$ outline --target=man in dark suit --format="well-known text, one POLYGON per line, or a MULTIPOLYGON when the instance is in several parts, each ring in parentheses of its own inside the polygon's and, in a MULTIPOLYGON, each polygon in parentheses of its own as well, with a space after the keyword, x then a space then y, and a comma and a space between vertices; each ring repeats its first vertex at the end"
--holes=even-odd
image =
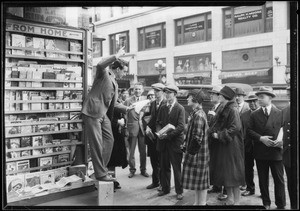
POLYGON ((254 172, 254 166, 253 145, 253 140, 248 136, 246 132, 248 127, 249 127, 250 116, 252 112, 259 108, 257 96, 254 94, 250 94, 247 99, 244 100, 249 104, 250 109, 245 112, 241 114, 241 118, 243 133, 244 147, 245 153, 244 151, 245 170, 246 190, 246 191, 242 193, 242 196, 249 196, 255 194, 254 172))
POLYGON ((121 104, 117 103, 118 95, 118 85, 115 80, 115 73, 122 74, 127 68, 124 60, 120 60, 119 57, 125 54, 124 48, 121 48, 117 54, 104 59, 97 64, 97 72, 91 89, 84 101, 82 110, 84 127, 88 143, 89 143, 92 161, 95 173, 95 179, 102 181, 112 181, 116 180, 108 175, 107 165, 109 161, 113 147, 114 139, 112 133, 111 122, 113 115, 114 109, 118 109, 120 112, 124 113, 132 107, 127 107, 121 104), (105 68, 111 64, 113 72, 105 68))
POLYGON ((258 97, 258 101, 261 108, 251 113, 250 118, 249 127, 247 131, 248 135, 254 142, 254 157, 256 162, 259 180, 259 185, 262 197, 263 204, 266 209, 270 209, 270 205, 271 203, 269 195, 269 169, 271 169, 272 176, 274 180, 275 190, 275 203, 279 209, 284 209, 286 204, 284 180, 283 175, 284 174, 282 158, 282 138, 283 132, 282 128, 283 124, 282 119, 282 112, 273 105, 272 104, 272 99, 276 96, 273 92, 272 87, 262 86, 256 94, 258 97))
POLYGON ((173 85, 167 85, 164 89, 166 96, 167 104, 163 105, 160 110, 158 114, 157 121, 157 131, 169 124, 173 125, 175 129, 169 132, 162 135, 158 136, 157 149, 160 153, 160 165, 161 175, 160 179, 162 190, 158 194, 158 196, 162 196, 170 192, 171 164, 173 168, 175 186, 175 190, 177 194, 177 199, 182 201, 183 195, 183 188, 181 178, 181 165, 183 154, 181 150, 181 145, 183 144, 185 123, 185 111, 182 105, 179 104, 176 99, 176 95, 179 90, 177 86, 173 85))
MULTIPOLYGON (((140 123, 139 118, 140 120, 139 114, 134 109, 127 113, 127 128, 129 136, 128 135, 129 155, 129 160, 130 172, 128 176, 130 178, 132 178, 135 174, 136 170, 135 165, 135 153, 136 145, 138 145, 138 147, 140 155, 140 167, 141 175, 146 176, 144 177, 149 177, 148 173, 146 171, 146 147, 144 137, 144 135, 142 131, 143 127, 140 123)), ((143 85, 140 83, 136 83, 134 86, 134 95, 130 97, 125 101, 124 105, 129 106, 139 101, 146 100, 146 96, 142 96, 143 90, 144 92, 143 85)))
MULTIPOLYGON (((296 187, 293 187, 292 182, 292 178, 291 173, 292 175, 291 162, 291 149, 290 130, 290 101, 287 107, 286 107, 282 110, 283 116, 283 162, 285 169, 287 177, 287 182, 289 195, 290 199, 291 209, 297 209, 297 191, 296 187)), ((288 87, 287 90, 287 96, 290 97, 290 87, 288 87)))
MULTIPOLYGON (((151 118, 146 128, 146 134, 152 133, 153 135, 156 131, 156 123, 157 115, 161 107, 165 104, 166 104, 166 101, 163 90, 165 86, 161 83, 156 83, 151 86, 154 90, 156 100, 151 103, 150 106, 150 114, 151 118)), ((149 185, 145 188, 149 189, 152 189, 159 186, 160 184, 159 178, 160 178, 159 152, 156 150, 157 140, 155 137, 151 137, 150 135, 146 135, 145 137, 145 141, 148 147, 148 153, 150 158, 151 164, 153 170, 152 177, 152 184, 149 185)))

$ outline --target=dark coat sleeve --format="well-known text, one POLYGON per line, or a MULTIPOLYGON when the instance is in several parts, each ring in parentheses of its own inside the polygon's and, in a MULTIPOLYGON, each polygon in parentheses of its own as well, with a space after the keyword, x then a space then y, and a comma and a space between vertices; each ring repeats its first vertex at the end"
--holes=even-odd
POLYGON ((105 69, 106 67, 116 60, 116 57, 114 55, 104 58, 97 64, 96 69, 96 78, 98 79, 102 77, 106 70, 105 69))
POLYGON ((185 127, 185 113, 184 109, 181 108, 183 107, 178 107, 178 123, 175 129, 176 130, 174 130, 167 135, 167 139, 171 140, 175 137, 178 136, 184 131, 185 127))
POLYGON ((253 112, 252 114, 251 112, 249 123, 249 128, 247 130, 247 135, 253 140, 257 142, 261 140, 260 139, 261 135, 254 131, 255 125, 255 112, 253 112))
POLYGON ((226 128, 225 126, 222 130, 217 131, 219 140, 224 143, 232 142, 233 140, 233 138, 237 132, 241 131, 241 126, 240 117, 237 109, 229 109, 228 112, 227 121, 223 123, 226 124, 226 128))

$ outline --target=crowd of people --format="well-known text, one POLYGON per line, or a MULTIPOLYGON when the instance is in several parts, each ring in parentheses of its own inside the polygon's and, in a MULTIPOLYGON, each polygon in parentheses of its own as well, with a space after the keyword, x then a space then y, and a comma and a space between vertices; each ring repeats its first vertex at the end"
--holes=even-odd
POLYGON ((207 205, 207 193, 220 192, 219 199, 225 201, 223 205, 239 205, 241 195, 246 197, 255 194, 254 173, 254 162, 257 168, 262 204, 268 210, 271 204, 269 193, 269 168, 274 180, 275 203, 278 209, 284 209, 286 205, 284 177, 284 167, 286 171, 288 187, 292 209, 296 208, 297 200, 291 192, 290 137, 289 133, 290 121, 290 105, 282 111, 276 108, 272 103, 272 99, 276 96, 271 87, 263 86, 256 92, 248 94, 242 88, 232 88, 228 86, 216 86, 210 91, 211 101, 214 105, 206 114, 202 107, 205 97, 204 91, 195 89, 189 92, 186 104, 193 109, 187 118, 186 112, 183 106, 177 102, 178 87, 172 84, 165 85, 161 83, 152 84, 152 88, 146 96, 141 95, 144 91, 143 84, 139 83, 134 84, 133 95, 129 96, 128 90, 124 89, 118 93, 118 86, 115 80, 116 76, 122 77, 129 66, 127 62, 119 58, 125 52, 121 48, 118 53, 103 60, 97 66, 97 73, 92 87, 83 105, 83 119, 95 172, 95 179, 102 181, 113 181, 116 189, 121 188, 116 178, 111 176, 108 172, 118 166, 125 168, 129 166, 129 178, 133 178, 136 174, 135 153, 136 145, 138 146, 140 163, 140 174, 145 177, 149 177, 146 164, 147 155, 150 157, 152 172, 152 183, 144 187, 148 189, 157 188, 159 197, 170 193, 171 167, 172 165, 177 200, 183 200, 183 189, 195 190, 195 198, 194 205, 207 205))

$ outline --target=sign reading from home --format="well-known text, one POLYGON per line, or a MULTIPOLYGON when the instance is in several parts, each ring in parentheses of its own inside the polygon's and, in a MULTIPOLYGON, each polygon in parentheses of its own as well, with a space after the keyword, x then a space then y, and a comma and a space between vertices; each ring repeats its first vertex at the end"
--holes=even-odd
POLYGON ((262 18, 262 10, 254 10, 256 11, 252 11, 236 14, 234 16, 234 22, 236 23, 240 23, 249 21, 258 20, 262 18))

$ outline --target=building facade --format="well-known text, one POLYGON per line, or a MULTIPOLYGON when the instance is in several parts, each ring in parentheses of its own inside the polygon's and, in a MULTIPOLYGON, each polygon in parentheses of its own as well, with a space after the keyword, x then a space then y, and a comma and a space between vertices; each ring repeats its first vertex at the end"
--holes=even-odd
POLYGON ((99 18, 100 21, 94 22, 96 36, 106 39, 99 46, 101 53, 94 56, 93 64, 96 65, 102 57, 108 56, 116 53, 120 47, 125 46, 126 54, 123 59, 130 60, 129 73, 135 76, 132 82, 140 81, 147 85, 157 82, 161 76, 167 83, 186 84, 215 84, 237 82, 251 84, 264 84, 268 83, 279 84, 285 84, 285 72, 290 62, 290 27, 289 2, 275 2, 269 1, 265 5, 257 6, 229 7, 222 6, 208 7, 145 7, 132 9, 128 8, 125 13, 121 13, 116 17, 99 18), (157 71, 155 64, 159 59, 165 63, 165 68, 161 71, 157 71))

